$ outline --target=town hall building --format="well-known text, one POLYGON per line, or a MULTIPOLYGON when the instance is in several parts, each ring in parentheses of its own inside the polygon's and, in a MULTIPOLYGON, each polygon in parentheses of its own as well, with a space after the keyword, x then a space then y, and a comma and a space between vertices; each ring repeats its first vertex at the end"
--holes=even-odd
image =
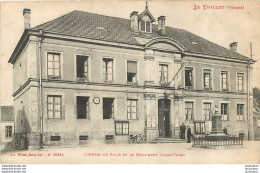
POLYGON ((181 123, 191 127, 192 134, 202 136, 211 133, 211 115, 216 111, 221 114, 223 127, 227 127, 228 135, 237 136, 242 133, 246 139, 253 139, 253 102, 251 86, 252 77, 252 65, 255 61, 250 58, 237 53, 237 42, 230 43, 230 50, 182 29, 165 26, 166 16, 154 17, 146 5, 145 10, 141 13, 134 11, 130 15, 130 19, 126 19, 79 11, 73 11, 58 18, 35 27, 30 26, 31 9, 24 9, 23 13, 24 17, 25 30, 11 56, 9 61, 13 66, 15 133, 20 134, 29 146, 63 145, 82 144, 94 141, 102 142, 112 139, 117 143, 128 142, 129 135, 140 134, 146 137, 148 142, 158 138, 179 138, 181 123))

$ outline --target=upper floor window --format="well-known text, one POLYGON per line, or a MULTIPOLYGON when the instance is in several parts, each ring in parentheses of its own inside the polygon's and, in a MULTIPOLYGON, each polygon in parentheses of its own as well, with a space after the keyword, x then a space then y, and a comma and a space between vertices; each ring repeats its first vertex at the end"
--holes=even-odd
POLYGON ((212 90, 210 89, 212 89, 211 80, 211 70, 207 69, 204 69, 203 72, 204 85, 204 89, 212 90))
POLYGON ((77 70, 77 79, 81 79, 88 80, 88 57, 86 56, 82 56, 78 55, 76 56, 77 70))
POLYGON ((185 114, 186 120, 192 120, 193 118, 193 102, 185 102, 185 114))
POLYGON ((135 61, 127 61, 127 82, 130 83, 137 83, 137 62, 135 61))
POLYGON ((237 104, 237 120, 244 120, 244 104, 237 104))
POLYGON ((48 79, 59 79, 61 78, 60 61, 60 53, 48 53, 47 56, 48 65, 47 68, 47 73, 48 79))
POLYGON ((185 67, 185 87, 187 88, 191 88, 193 85, 193 78, 192 73, 193 69, 189 67, 185 67))
POLYGON ((103 98, 103 119, 113 119, 114 117, 114 99, 112 98, 103 98))
POLYGON ((103 80, 107 82, 112 82, 113 80, 113 59, 103 58, 102 64, 103 72, 103 80))
POLYGON ((76 97, 77 99, 77 118, 80 119, 85 119, 89 118, 89 97, 76 96, 78 97, 76 97))
POLYGON ((127 118, 130 119, 137 119, 137 100, 129 99, 127 101, 127 118))
POLYGON ((140 25, 141 31, 147 32, 151 32, 151 22, 142 20, 140 22, 141 27, 140 25))
POLYGON ((210 115, 211 107, 211 103, 203 103, 203 114, 204 120, 210 120, 210 115))
POLYGON ((228 120, 228 103, 221 103, 221 112, 222 120, 228 120))
POLYGON ((62 103, 60 102, 62 102, 61 98, 63 98, 59 95, 51 95, 47 96, 47 110, 48 118, 52 119, 55 118, 62 118, 62 113, 61 109, 62 107, 62 103))
POLYGON ((237 73, 237 90, 239 91, 243 91, 244 89, 244 73, 237 73))
POLYGON ((8 138, 12 137, 12 126, 5 126, 5 137, 8 138))
POLYGON ((159 64, 159 77, 160 75, 159 82, 160 84, 164 84, 168 83, 168 65, 166 64, 159 64))
POLYGON ((224 90, 228 90, 227 84, 228 80, 227 82, 228 79, 227 76, 228 72, 224 71, 222 71, 221 74, 221 89, 224 90))

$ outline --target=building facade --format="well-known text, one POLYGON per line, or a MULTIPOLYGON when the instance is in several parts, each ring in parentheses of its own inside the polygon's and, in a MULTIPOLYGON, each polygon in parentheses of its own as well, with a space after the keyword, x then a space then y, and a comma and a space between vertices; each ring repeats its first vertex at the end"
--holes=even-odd
POLYGON ((236 52, 237 42, 230 44, 231 50, 221 47, 187 31, 165 26, 166 16, 157 17, 158 24, 146 5, 144 12, 139 14, 135 11, 130 14, 130 20, 79 11, 74 11, 56 19, 35 27, 30 28, 30 10, 24 8, 25 30, 12 55, 8 61, 13 64, 14 79, 15 133, 25 134, 29 146, 79 144, 94 141, 104 141, 111 138, 116 142, 127 142, 130 134, 142 134, 150 141, 156 138, 179 138, 180 124, 184 123, 190 126, 193 134, 200 135, 209 134, 211 129, 211 114, 218 110, 222 115, 223 125, 227 128, 230 135, 238 135, 242 132, 248 139, 253 139, 253 122, 252 95, 250 83, 253 60, 236 52))
POLYGON ((1 140, 1 149, 0 151, 5 150, 8 143, 12 141, 13 137, 14 129, 14 115, 13 106, 2 106, 0 107, 1 125, 1 134, 0 132, 1 140))

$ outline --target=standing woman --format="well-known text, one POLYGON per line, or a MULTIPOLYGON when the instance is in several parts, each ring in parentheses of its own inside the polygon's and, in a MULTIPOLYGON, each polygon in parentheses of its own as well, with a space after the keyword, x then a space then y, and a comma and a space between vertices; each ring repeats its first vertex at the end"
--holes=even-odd
POLYGON ((188 141, 186 142, 191 143, 191 136, 192 136, 190 127, 188 125, 187 133, 187 137, 188 141))

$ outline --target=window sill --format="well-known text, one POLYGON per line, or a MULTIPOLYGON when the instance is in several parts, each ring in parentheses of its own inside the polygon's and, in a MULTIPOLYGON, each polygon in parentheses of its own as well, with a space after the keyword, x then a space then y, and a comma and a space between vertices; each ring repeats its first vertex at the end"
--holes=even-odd
POLYGON ((129 121, 139 121, 139 119, 126 119, 129 121))
POLYGON ((60 80, 62 78, 59 76, 48 76, 48 79, 51 80, 60 80))
POLYGON ((204 88, 204 90, 212 90, 212 88, 204 88))
POLYGON ((130 134, 114 134, 117 136, 128 136, 130 134))
POLYGON ((194 89, 193 88, 193 86, 185 86, 185 89, 190 90, 194 89))
POLYGON ((230 90, 228 89, 223 89, 220 91, 227 92, 230 90))
POLYGON ((76 81, 81 82, 88 82, 89 81, 88 78, 77 78, 76 81))
POLYGON ((109 80, 104 80, 104 83, 112 84, 114 82, 109 80))
POLYGON ((138 85, 138 83, 136 82, 127 82, 128 85, 138 85))

